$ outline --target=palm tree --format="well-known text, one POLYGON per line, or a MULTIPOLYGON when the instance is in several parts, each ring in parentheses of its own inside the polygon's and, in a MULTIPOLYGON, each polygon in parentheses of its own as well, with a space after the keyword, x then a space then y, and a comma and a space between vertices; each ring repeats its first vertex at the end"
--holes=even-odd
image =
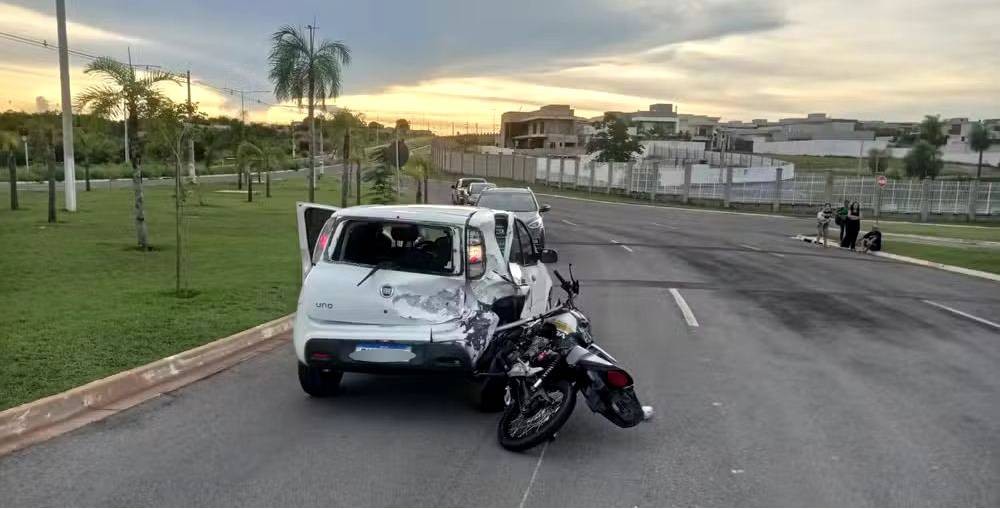
POLYGON ((139 117, 148 117, 158 104, 162 104, 164 98, 157 89, 158 84, 165 82, 173 82, 179 84, 178 78, 171 74, 156 70, 137 71, 130 65, 119 62, 108 57, 100 57, 88 64, 85 69, 85 73, 98 75, 104 80, 104 84, 90 87, 76 98, 77 108, 81 111, 88 108, 97 116, 110 119, 124 116, 128 127, 129 147, 134 195, 134 217, 138 247, 143 250, 149 249, 148 232, 145 220, 144 201, 141 174, 141 156, 143 152, 139 135, 139 117))
POLYGON ((992 144, 989 131, 981 121, 973 124, 969 138, 969 145, 972 150, 979 153, 977 168, 977 179, 981 178, 981 172, 983 156, 983 152, 989 149, 992 144))
POLYGON ((341 92, 342 82, 341 78, 342 67, 350 64, 350 48, 341 41, 323 41, 316 49, 314 44, 312 27, 307 35, 291 26, 285 25, 272 35, 272 47, 269 57, 271 67, 269 78, 274 84, 275 97, 280 101, 295 99, 301 108, 303 100, 307 102, 310 136, 309 171, 309 202, 315 201, 315 151, 316 147, 315 102, 319 98, 322 109, 326 109, 325 98, 336 98, 341 92))
POLYGON ((0 131, 0 154, 6 154, 7 165, 9 173, 10 197, 10 210, 17 210, 19 207, 17 192, 17 172, 15 154, 19 144, 19 138, 15 133, 7 131, 0 131))

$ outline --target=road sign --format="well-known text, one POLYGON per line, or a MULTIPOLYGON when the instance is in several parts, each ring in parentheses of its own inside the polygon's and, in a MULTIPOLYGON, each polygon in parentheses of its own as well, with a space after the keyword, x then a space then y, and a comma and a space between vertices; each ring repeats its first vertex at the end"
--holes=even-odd
POLYGON ((886 176, 880 174, 877 178, 877 183, 880 188, 884 188, 887 184, 887 180, 886 176))

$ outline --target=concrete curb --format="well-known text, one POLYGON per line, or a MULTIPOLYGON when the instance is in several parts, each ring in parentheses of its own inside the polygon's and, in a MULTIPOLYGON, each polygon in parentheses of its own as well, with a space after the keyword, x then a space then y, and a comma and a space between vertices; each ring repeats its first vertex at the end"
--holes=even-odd
MULTIPOLYGON (((882 251, 871 253, 867 253, 875 256, 908 263, 926 267, 933 268, 994 281, 1000 282, 1000 274, 996 274, 988 272, 956 266, 910 257, 894 254, 882 251)), ((799 240, 815 243, 815 236, 796 235, 791 238, 799 240)), ((838 245, 834 245, 839 249, 844 249, 838 245)), ((831 246, 828 242, 827 247, 831 246)))
POLYGON ((289 340, 294 315, 294 313, 187 351, 50 396, 0 412, 0 455, 43 441, 104 418, 158 396, 216 373, 260 353, 270 350, 289 340))

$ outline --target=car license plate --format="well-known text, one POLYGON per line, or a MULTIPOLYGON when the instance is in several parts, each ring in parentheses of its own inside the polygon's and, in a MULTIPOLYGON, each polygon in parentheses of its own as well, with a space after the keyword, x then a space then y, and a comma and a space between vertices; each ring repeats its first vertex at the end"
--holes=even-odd
POLYGON ((389 343, 361 343, 356 346, 355 351, 348 356, 356 361, 389 363, 398 362, 407 362, 416 356, 409 345, 389 343))

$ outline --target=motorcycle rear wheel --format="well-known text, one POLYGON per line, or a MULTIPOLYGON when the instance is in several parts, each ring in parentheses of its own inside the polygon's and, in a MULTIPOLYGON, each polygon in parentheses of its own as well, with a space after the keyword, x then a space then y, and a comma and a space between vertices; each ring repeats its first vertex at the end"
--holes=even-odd
POLYGON ((560 393, 561 399, 558 408, 552 409, 551 405, 540 409, 531 416, 522 416, 522 403, 517 397, 511 404, 506 406, 498 424, 498 441, 503 448, 512 451, 524 451, 551 439, 561 428, 566 422, 572 413, 576 402, 576 390, 570 382, 565 380, 559 380, 546 385, 550 394, 560 393), (519 424, 534 417, 538 417, 540 413, 546 411, 550 412, 543 422, 535 426, 530 426, 531 430, 524 434, 516 433, 519 424))

